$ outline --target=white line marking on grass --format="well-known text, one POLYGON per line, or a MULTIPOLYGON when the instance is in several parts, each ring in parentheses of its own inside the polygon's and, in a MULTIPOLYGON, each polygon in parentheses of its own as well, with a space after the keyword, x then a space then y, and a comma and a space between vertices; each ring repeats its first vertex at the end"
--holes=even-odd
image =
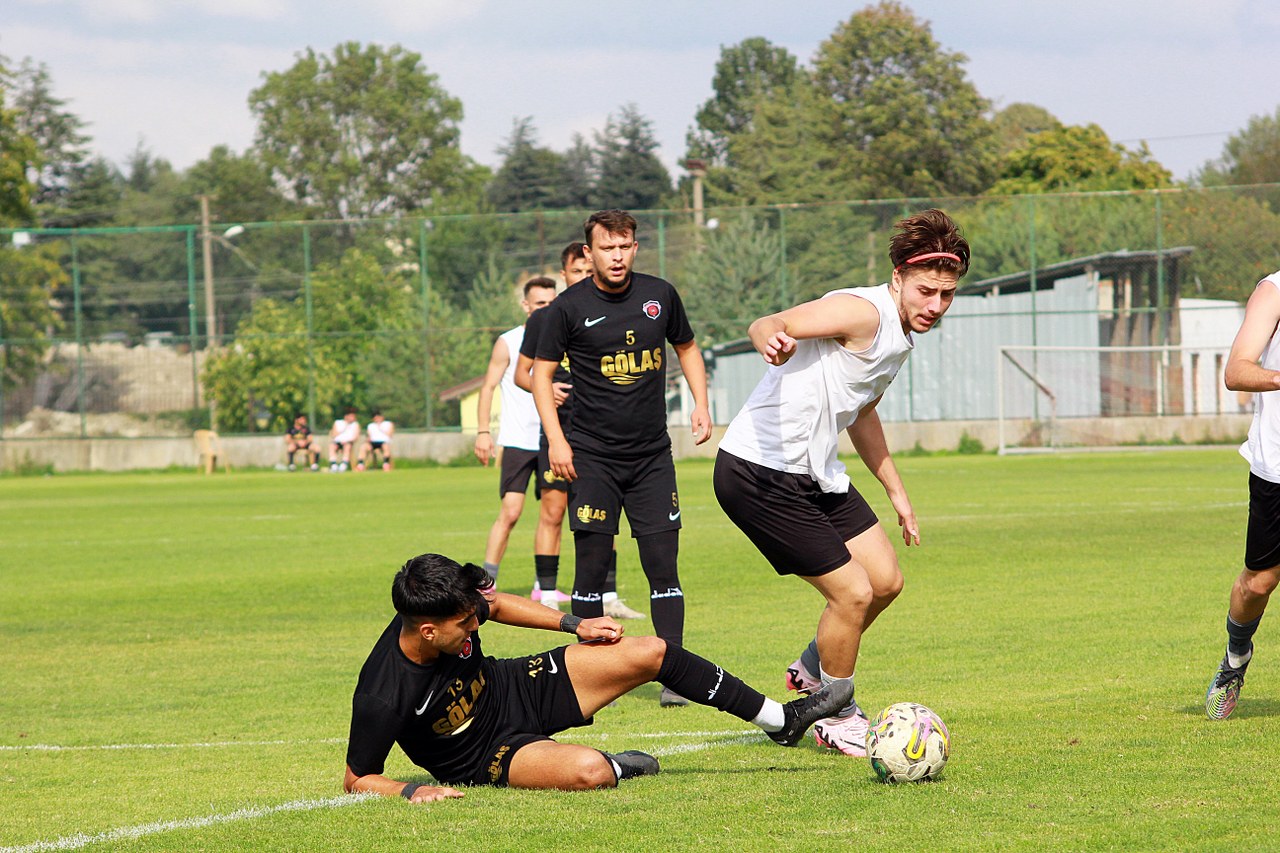
MULTIPOLYGON (((215 825, 255 819, 279 813, 337 808, 377 797, 372 792, 317 800, 301 800, 275 806, 240 809, 230 813, 152 823, 114 829, 92 835, 81 833, 49 841, 42 841, 20 846, 0 847, 0 853, 43 853, 47 851, 72 850, 95 844, 136 839, 175 830, 197 829, 215 825)), ((764 738, 763 731, 747 732, 738 729, 717 731, 644 733, 623 737, 656 738, 700 737, 714 740, 656 748, 651 751, 654 756, 667 756, 699 751, 717 747, 758 742, 764 738)), ((179 744, 128 744, 68 747, 37 744, 25 747, 0 747, 4 749, 68 750, 101 749, 150 749, 315 743, 341 743, 342 738, 306 741, 276 741, 179 744)), ((596 738, 607 739, 612 735, 601 733, 596 738)))
POLYGON ((41 744, 19 745, 0 745, 0 751, 45 751, 49 752, 72 751, 181 749, 192 748, 257 747, 282 745, 291 746, 310 744, 334 744, 345 743, 347 739, 337 738, 298 740, 240 741, 180 743, 155 743, 80 745, 63 745, 41 744))
POLYGON ((72 850, 95 844, 126 840, 134 840, 147 836, 175 830, 197 829, 215 825, 254 819, 284 812, 294 812, 337 808, 377 797, 377 794, 366 793, 316 800, 301 800, 268 807, 247 808, 224 814, 216 814, 203 817, 158 822, 114 829, 92 835, 82 833, 49 841, 42 841, 25 845, 0 848, 0 853, 41 853, 45 851, 72 850))

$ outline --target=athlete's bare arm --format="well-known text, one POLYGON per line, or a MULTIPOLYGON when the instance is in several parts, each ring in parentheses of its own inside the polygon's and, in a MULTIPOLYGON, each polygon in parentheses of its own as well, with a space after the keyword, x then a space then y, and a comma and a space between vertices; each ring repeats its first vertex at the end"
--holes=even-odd
POLYGON ((544 359, 535 359, 533 364, 532 383, 532 391, 544 433, 548 442, 548 459, 553 473, 571 482, 577 478, 573 465, 573 453, 560 426, 554 399, 553 378, 558 362, 544 359))
MULTIPOLYGON (((343 786, 346 793, 373 793, 387 797, 400 797, 407 783, 378 774, 372 774, 357 777, 347 765, 343 786)), ((464 796, 463 792, 452 787, 419 785, 409 798, 410 802, 419 803, 430 802, 447 798, 460 798, 464 796)))
POLYGON ((694 339, 679 345, 673 345, 687 383, 694 398, 695 406, 691 416, 691 426, 696 445, 700 445, 709 439, 711 434, 711 421, 705 364, 701 351, 694 339))
POLYGON ((1265 392, 1280 389, 1280 371, 1268 370, 1259 365, 1258 361, 1280 322, 1280 290, 1268 281, 1260 282, 1247 302, 1245 317, 1231 348, 1224 373, 1225 384, 1228 389, 1249 392, 1265 392))
MULTIPOLYGON (((513 379, 516 385, 526 391, 532 392, 532 370, 534 359, 521 353, 518 357, 513 379)), ((569 383, 553 382, 552 384, 555 403, 557 407, 562 406, 573 386, 569 383)))
POLYGON ((919 526, 903 483, 890 454, 876 407, 881 398, 877 398, 860 411, 856 420, 848 427, 847 431, 859 456, 867 467, 882 484, 897 514, 905 545, 920 545, 919 526))
POLYGON ((844 346, 859 352, 872 344, 879 327, 879 314, 874 305, 861 297, 845 294, 838 294, 802 304, 756 320, 747 331, 754 346, 769 364, 778 365, 785 363, 794 353, 796 340, 819 338, 835 338, 844 346))
POLYGON ((487 467, 493 455, 493 442, 489 427, 491 421, 493 393, 501 381, 502 376, 510 362, 510 356, 506 342, 500 338, 494 344, 491 357, 479 395, 477 407, 477 426, 478 432, 474 447, 475 456, 487 467))
MULTIPOLYGON (((565 614, 522 596, 496 592, 486 595, 490 606, 489 621, 513 626, 554 631, 559 631, 565 614)), ((582 620, 576 628, 575 635, 579 640, 613 642, 623 637, 624 627, 609 616, 582 620)))

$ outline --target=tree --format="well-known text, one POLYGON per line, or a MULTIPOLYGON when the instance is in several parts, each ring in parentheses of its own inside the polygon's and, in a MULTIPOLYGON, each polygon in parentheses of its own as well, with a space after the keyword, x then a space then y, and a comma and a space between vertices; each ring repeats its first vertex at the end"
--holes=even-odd
POLYGON ((1029 136, 1044 131, 1055 130, 1062 127, 1061 122, 1044 108, 1026 102, 1016 102, 997 112, 991 121, 996 140, 999 155, 1002 159, 1015 150, 1023 146, 1029 136))
POLYGON ((785 289, 784 253, 782 239, 778 231, 752 215, 747 214, 724 222, 706 235, 703 249, 689 261, 680 279, 683 297, 703 345, 728 341, 743 337, 748 326, 754 319, 790 306, 792 299, 790 285, 785 289))
MULTIPOLYGON (((32 377, 38 369, 47 345, 47 332, 58 324, 52 306, 53 293, 66 277, 54 259, 54 250, 44 244, 15 249, 7 238, 0 250, 0 387, 9 388, 32 377)), ((33 188, 28 176, 35 173, 38 160, 37 145, 33 139, 20 131, 16 111, 6 107, 6 87, 0 87, 0 228, 14 228, 31 224, 33 217, 31 201, 33 188)), ((7 72, 0 64, 0 80, 7 80, 7 72)))
POLYGON ((772 45, 767 39, 753 36, 731 47, 722 47, 712 80, 713 96, 700 107, 695 116, 696 128, 688 134, 688 157, 706 159, 715 165, 727 165, 730 141, 736 136, 750 129, 758 100, 787 91, 805 75, 796 58, 784 48, 772 45))
POLYGON ((824 97, 820 130, 828 135, 827 144, 839 153, 840 169, 828 178, 839 186, 862 191, 862 197, 889 197, 975 194, 989 186, 995 163, 995 138, 985 114, 990 106, 964 74, 965 55, 943 51, 935 41, 927 23, 917 20, 906 7, 896 2, 882 2, 852 15, 818 50, 812 79, 824 97))
POLYGON ((421 56, 397 45, 387 48, 350 42, 336 46, 332 58, 308 49, 288 71, 265 74, 265 82, 248 96, 250 107, 258 122, 256 144, 259 155, 291 199, 316 210, 320 215, 337 218, 364 218, 418 210, 463 183, 473 163, 460 152, 458 124, 463 114, 461 102, 450 96, 421 62, 421 56))
POLYGON ((270 414, 269 430, 283 429, 297 411, 306 411, 310 383, 308 372, 314 363, 317 408, 326 413, 351 405, 364 410, 378 404, 395 421, 393 401, 374 401, 369 390, 378 380, 370 366, 376 363, 387 369, 397 369, 376 358, 381 346, 413 335, 415 326, 421 327, 421 307, 412 282, 403 271, 384 270, 378 258, 360 249, 351 249, 334 265, 317 269, 311 277, 312 322, 309 344, 305 301, 262 299, 255 304, 249 317, 240 325, 233 343, 217 352, 205 365, 204 385, 208 394, 216 401, 223 429, 230 431, 254 430, 259 407, 270 414))
POLYGON ((525 117, 514 122, 512 133, 508 140, 497 152, 504 160, 486 191, 489 201, 499 212, 518 212, 528 210, 550 210, 570 206, 571 181, 565 156, 538 145, 531 118, 525 117))
POLYGON ((34 178, 33 201, 41 210, 60 207, 88 156, 86 146, 91 137, 84 132, 85 122, 73 113, 65 109, 66 101, 53 95, 51 76, 46 65, 27 58, 22 61, 13 81, 13 103, 16 113, 18 131, 33 139, 37 150, 38 169, 34 178))
POLYGON ((1230 137, 1225 144, 1221 158, 1206 165, 1199 175, 1199 182, 1207 186, 1228 185, 1241 185, 1280 182, 1280 107, 1274 115, 1253 116, 1245 128, 1230 137))
POLYGON ((1003 195, 1033 192, 1134 190, 1157 188, 1171 185, 1171 174, 1152 158, 1145 144, 1133 153, 1120 144, 1113 144, 1098 125, 1061 127, 1032 134, 1006 158, 1001 178, 990 190, 991 194, 1003 195))
POLYGON ((748 128, 728 137, 726 153, 727 167, 709 169, 706 181, 709 204, 735 204, 750 205, 815 202, 840 197, 858 197, 868 189, 859 183, 856 188, 833 181, 833 176, 840 167, 840 157, 818 125, 822 108, 818 91, 805 80, 794 80, 787 89, 759 93, 749 105, 753 118, 748 128))
POLYGON ((634 104, 627 104, 616 117, 610 116, 603 132, 595 134, 595 165, 598 171, 593 194, 596 206, 603 208, 617 208, 629 210, 656 209, 671 192, 672 187, 670 175, 655 153, 658 147, 650 121, 642 116, 634 104))
POLYGON ((239 156, 226 145, 218 145, 202 160, 194 164, 181 176, 182 198, 176 211, 183 221, 194 222, 199 220, 199 196, 206 195, 213 199, 217 220, 229 223, 244 223, 296 218, 298 211, 284 199, 272 181, 270 169, 251 151, 239 156))

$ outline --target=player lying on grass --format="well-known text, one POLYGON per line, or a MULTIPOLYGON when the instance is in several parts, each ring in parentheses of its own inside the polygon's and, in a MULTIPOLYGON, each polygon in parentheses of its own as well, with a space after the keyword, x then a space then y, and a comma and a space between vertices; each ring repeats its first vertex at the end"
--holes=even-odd
POLYGON ((620 780, 659 772, 656 758, 634 750, 611 755, 589 747, 555 742, 549 736, 572 727, 590 725, 595 712, 638 685, 655 680, 696 702, 709 705, 757 725, 782 746, 795 746, 815 720, 830 715, 850 701, 853 685, 847 680, 833 682, 810 696, 783 705, 762 695, 717 665, 657 637, 623 638, 624 627, 610 617, 584 619, 554 611, 525 597, 495 592, 482 568, 427 553, 408 561, 392 582, 392 600, 397 613, 374 646, 359 675, 354 697, 344 787, 347 792, 370 792, 422 802, 463 795, 458 789, 398 781, 382 775, 386 758, 396 742, 413 762, 444 783, 577 790, 615 786, 620 780), (521 658, 499 659, 483 656, 478 630, 485 621, 571 633, 582 642, 521 658))

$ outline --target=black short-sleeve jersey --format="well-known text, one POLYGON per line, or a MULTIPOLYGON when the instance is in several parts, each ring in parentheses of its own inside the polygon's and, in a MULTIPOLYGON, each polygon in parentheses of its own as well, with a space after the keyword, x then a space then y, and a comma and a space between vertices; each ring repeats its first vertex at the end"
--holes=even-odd
POLYGON ((633 272, 629 288, 619 294, 605 293, 591 281, 584 281, 561 294, 545 309, 548 316, 537 343, 536 358, 557 361, 566 353, 572 368, 575 399, 573 425, 569 439, 573 448, 604 455, 633 458, 660 452, 671 445, 666 425, 665 385, 666 343, 684 344, 695 338, 678 293, 670 283, 652 276, 633 272))
MULTIPOLYGON (((490 660, 483 656, 478 631, 473 633, 457 656, 442 656, 427 666, 410 661, 398 646, 402 622, 398 614, 383 632, 361 669, 353 698, 347 764, 357 776, 382 773, 392 745, 398 743, 410 760, 440 778, 436 768, 476 760, 502 716, 499 709, 486 709, 486 671, 490 660), (466 737, 453 736, 465 730, 466 737)), ((484 602, 476 613, 482 623, 488 618, 488 605, 484 602)))
POLYGON ((309 426, 295 426, 288 427, 287 433, 288 437, 296 442, 305 441, 311 437, 312 433, 309 426))
MULTIPOLYGON (((532 359, 537 357, 537 345, 548 315, 545 307, 532 313, 526 323, 525 332, 519 354, 532 359)), ((563 404, 556 408, 562 430, 567 434, 571 424, 573 400, 573 395, 571 390, 563 404)), ((572 378, 568 357, 563 356, 553 375, 553 382, 571 384, 572 378)))

